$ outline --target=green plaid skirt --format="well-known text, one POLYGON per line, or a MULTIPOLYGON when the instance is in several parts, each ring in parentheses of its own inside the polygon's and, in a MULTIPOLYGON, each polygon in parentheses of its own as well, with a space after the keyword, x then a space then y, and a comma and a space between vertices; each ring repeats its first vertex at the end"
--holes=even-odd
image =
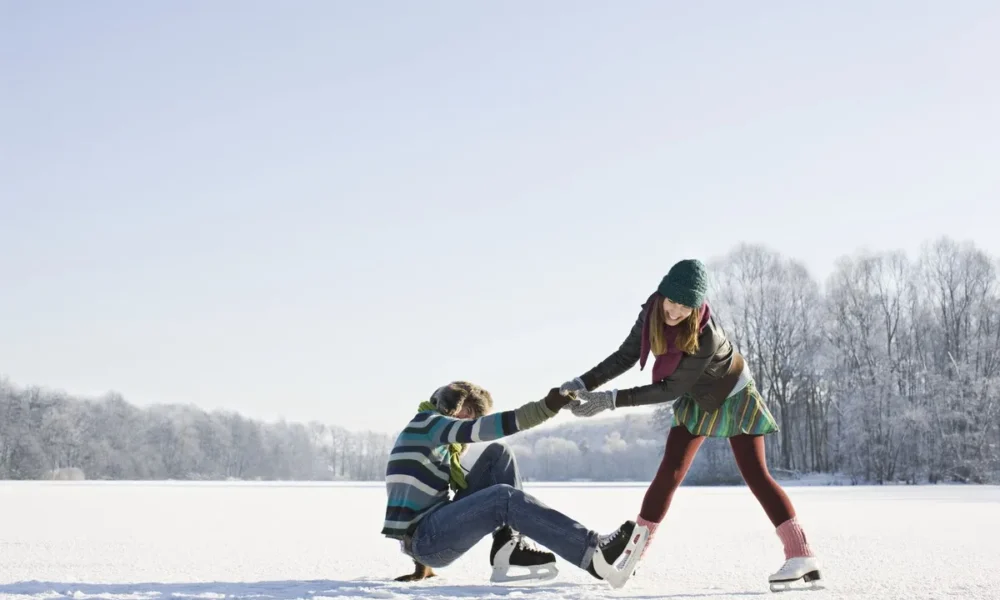
POLYGON ((728 397, 720 407, 713 411, 702 410, 691 395, 687 394, 674 401, 673 410, 672 426, 684 425, 694 435, 727 438, 742 434, 759 435, 773 433, 779 430, 778 424, 766 406, 752 378, 743 389, 728 397))

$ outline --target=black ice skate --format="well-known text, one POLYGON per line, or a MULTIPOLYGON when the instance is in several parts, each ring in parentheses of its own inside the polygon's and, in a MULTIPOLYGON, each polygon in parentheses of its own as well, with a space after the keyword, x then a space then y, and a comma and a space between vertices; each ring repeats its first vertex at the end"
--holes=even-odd
POLYGON ((614 532, 608 536, 602 536, 597 550, 594 554, 587 571, 596 578, 605 580, 614 588, 621 588, 634 573, 650 533, 647 528, 629 520, 624 523, 614 532))
POLYGON ((558 574, 555 555, 551 552, 540 550, 522 536, 514 533, 510 527, 503 527, 493 534, 493 541, 490 557, 492 568, 491 582, 497 583, 523 581, 544 581, 554 579, 558 574), (527 568, 528 572, 515 575, 509 573, 511 567, 527 568))

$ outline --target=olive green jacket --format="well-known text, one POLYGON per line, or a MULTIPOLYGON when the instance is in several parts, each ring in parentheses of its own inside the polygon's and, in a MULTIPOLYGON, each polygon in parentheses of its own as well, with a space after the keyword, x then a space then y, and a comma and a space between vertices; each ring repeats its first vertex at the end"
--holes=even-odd
MULTIPOLYGON (((711 411, 720 407, 735 386, 744 367, 744 361, 713 316, 702 330, 699 340, 699 350, 694 354, 685 354, 674 372, 661 381, 633 388, 618 390, 616 398, 616 407, 649 405, 669 402, 689 393, 703 410, 711 411)), ((647 301, 643 306, 628 335, 618 349, 580 377, 589 392, 628 371, 640 360, 642 329, 645 325, 647 301)))

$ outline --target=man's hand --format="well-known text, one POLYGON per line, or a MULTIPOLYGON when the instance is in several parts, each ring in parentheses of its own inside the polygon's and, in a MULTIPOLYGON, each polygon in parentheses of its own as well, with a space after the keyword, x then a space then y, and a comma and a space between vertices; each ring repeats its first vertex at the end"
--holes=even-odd
POLYGON ((571 397, 564 395, 560 392, 560 388, 552 388, 544 399, 546 405, 552 412, 558 412, 569 403, 571 402, 571 397))
POLYGON ((400 576, 394 579, 397 581, 406 582, 413 581, 417 581, 433 577, 437 576, 436 575, 431 568, 418 562, 414 561, 415 569, 413 573, 400 576))

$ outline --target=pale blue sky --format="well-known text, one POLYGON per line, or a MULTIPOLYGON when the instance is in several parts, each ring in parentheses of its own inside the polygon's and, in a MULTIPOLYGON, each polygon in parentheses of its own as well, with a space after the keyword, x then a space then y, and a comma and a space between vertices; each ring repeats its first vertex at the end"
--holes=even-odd
MULTIPOLYGON (((677 258, 720 256, 740 241, 760 242, 800 259, 823 279, 837 257, 860 248, 918 250, 922 242, 948 234, 1000 256, 996 208, 1000 176, 1000 6, 994 2, 547 2, 461 3, 419 2, 32 2, 0 2, 0 376, 82 394, 117 390, 133 403, 176 402, 235 409, 259 418, 317 419, 354 428, 394 430, 435 387, 455 378, 471 379, 493 391, 499 409, 517 406, 591 367, 622 341, 643 299, 677 258)), ((649 381, 637 369, 616 382, 622 387, 649 381)))

